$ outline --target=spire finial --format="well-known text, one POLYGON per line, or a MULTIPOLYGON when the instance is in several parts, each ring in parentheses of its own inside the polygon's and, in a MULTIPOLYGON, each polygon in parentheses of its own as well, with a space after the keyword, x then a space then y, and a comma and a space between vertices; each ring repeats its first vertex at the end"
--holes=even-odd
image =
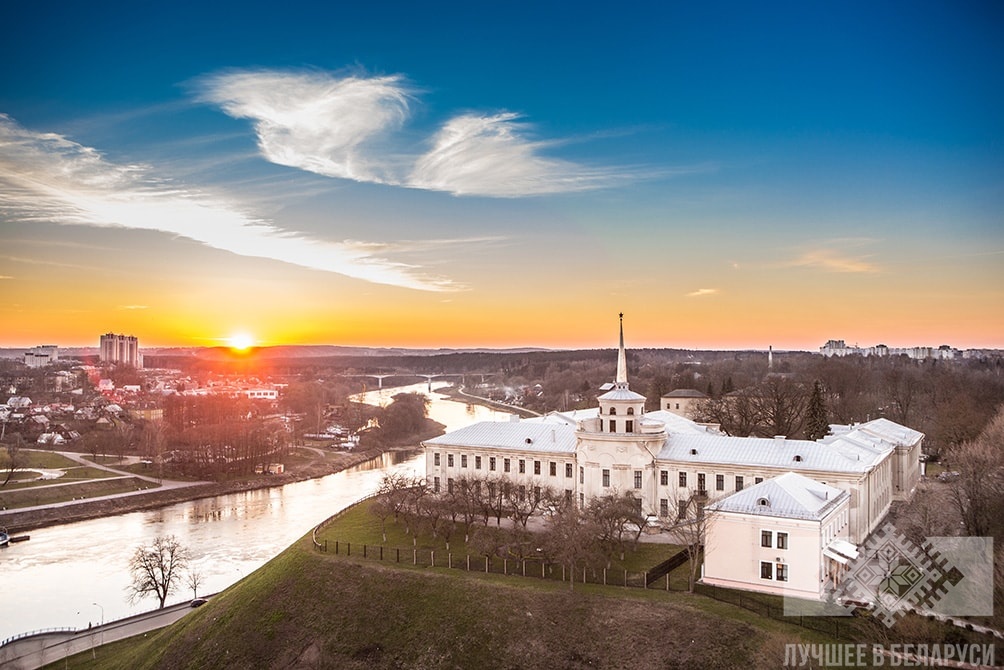
POLYGON ((619 345, 617 369, 615 383, 621 385, 627 386, 627 379, 626 356, 624 343, 623 324, 623 313, 619 313, 620 325, 620 330, 619 345))

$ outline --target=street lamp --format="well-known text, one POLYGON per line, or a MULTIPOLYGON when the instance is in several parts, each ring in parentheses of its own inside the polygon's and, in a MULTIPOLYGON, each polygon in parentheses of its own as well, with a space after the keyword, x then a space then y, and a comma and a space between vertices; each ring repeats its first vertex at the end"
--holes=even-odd
POLYGON ((91 604, 98 607, 99 607, 101 612, 101 643, 103 646, 104 629, 103 631, 104 619, 104 611, 103 606, 95 602, 91 604))

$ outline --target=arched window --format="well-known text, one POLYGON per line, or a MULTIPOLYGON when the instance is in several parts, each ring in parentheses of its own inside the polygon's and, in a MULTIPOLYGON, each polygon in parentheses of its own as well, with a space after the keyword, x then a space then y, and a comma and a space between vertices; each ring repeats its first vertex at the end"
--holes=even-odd
POLYGON ((611 415, 612 416, 617 414, 616 407, 610 407, 609 411, 609 415, 611 415))
POLYGON ((634 415, 634 409, 633 407, 629 407, 627 410, 627 414, 630 415, 634 415))
POLYGON ((769 507, 770 505, 769 499, 765 497, 762 497, 757 500, 757 505, 760 506, 769 507))

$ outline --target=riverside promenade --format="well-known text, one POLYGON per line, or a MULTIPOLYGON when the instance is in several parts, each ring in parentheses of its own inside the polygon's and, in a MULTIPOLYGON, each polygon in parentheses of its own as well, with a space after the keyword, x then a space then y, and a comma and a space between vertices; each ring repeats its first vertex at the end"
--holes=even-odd
POLYGON ((63 630, 29 633, 5 642, 0 648, 0 668, 7 670, 32 670, 90 649, 96 656, 101 645, 150 632, 169 625, 193 611, 190 601, 175 605, 80 630, 63 630))

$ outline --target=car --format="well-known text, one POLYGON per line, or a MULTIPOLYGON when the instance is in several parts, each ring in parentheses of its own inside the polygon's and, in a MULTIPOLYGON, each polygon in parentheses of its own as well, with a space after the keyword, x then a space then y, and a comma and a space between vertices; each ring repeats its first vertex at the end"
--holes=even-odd
POLYGON ((203 598, 195 598, 190 603, 190 607, 194 608, 199 607, 207 602, 207 599, 203 598))

